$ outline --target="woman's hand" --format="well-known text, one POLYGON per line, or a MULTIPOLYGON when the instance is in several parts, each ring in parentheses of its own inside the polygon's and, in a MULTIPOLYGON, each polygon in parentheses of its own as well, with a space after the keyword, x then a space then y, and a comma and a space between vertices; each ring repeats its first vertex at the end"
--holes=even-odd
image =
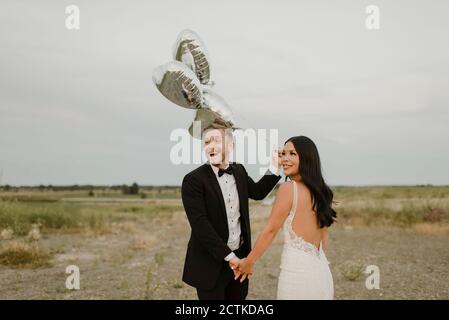
POLYGON ((271 151, 271 166, 273 169, 275 168, 277 172, 273 172, 274 174, 278 173, 281 168, 282 158, 282 154, 283 150, 277 149, 279 148, 275 145, 273 145, 271 151))
POLYGON ((254 263, 253 263, 246 258, 242 259, 241 259, 238 265, 237 271, 235 274, 235 280, 237 280, 241 275, 240 282, 243 282, 248 276, 248 279, 251 278, 251 277, 253 273, 253 267, 254 263))

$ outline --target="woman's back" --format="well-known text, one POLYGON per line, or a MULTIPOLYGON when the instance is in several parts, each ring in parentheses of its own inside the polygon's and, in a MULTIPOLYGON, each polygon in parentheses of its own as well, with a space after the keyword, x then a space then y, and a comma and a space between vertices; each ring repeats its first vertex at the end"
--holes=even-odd
MULTIPOLYGON (((291 224, 292 229, 297 236, 303 239, 303 240, 312 244, 319 249, 321 241, 323 240, 326 229, 321 229, 319 226, 317 215, 313 208, 313 203, 312 196, 308 188, 302 183, 293 181, 291 182, 296 184, 297 188, 293 188, 293 193, 296 189, 297 194, 296 199, 296 211, 291 213, 293 216, 291 224)), ((291 210, 295 209, 294 203, 291 210)))

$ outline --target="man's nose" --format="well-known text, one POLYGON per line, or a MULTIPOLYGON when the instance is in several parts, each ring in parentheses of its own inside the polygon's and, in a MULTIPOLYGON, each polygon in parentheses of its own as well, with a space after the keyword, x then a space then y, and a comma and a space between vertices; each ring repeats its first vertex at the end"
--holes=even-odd
POLYGON ((210 144, 210 145, 206 147, 206 151, 208 152, 217 151, 217 146, 214 144, 210 144))
POLYGON ((215 150, 217 150, 220 146, 220 144, 216 142, 211 142, 213 143, 210 143, 209 147, 215 150))

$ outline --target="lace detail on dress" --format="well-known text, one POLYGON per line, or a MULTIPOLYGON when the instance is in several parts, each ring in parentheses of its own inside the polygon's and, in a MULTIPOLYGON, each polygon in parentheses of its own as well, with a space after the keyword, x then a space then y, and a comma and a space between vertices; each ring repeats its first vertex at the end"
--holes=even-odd
POLYGON ((285 223, 287 224, 287 228, 286 232, 288 233, 289 237, 286 242, 288 244, 297 249, 301 250, 305 252, 310 252, 315 254, 318 256, 320 256, 318 248, 314 245, 313 244, 306 241, 295 233, 292 227, 292 225, 293 215, 289 215, 285 223))
MULTIPOLYGON (((306 241, 301 237, 298 236, 294 231, 292 226, 292 222, 296 211, 297 203, 297 187, 296 182, 292 181, 293 185, 294 194, 293 195, 293 201, 292 208, 284 224, 285 243, 290 245, 294 248, 301 250, 305 252, 309 252, 320 256, 320 252, 318 248, 313 244, 306 241)), ((321 249, 321 243, 320 246, 321 249)))

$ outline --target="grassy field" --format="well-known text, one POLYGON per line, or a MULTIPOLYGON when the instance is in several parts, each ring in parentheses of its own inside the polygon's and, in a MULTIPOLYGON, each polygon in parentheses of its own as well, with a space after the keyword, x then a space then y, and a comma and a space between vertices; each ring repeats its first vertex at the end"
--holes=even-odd
MULTIPOLYGON (((196 299, 195 290, 182 282, 181 277, 185 252, 190 230, 182 205, 178 188, 162 188, 146 190, 135 196, 123 195, 117 190, 95 188, 89 191, 79 190, 52 191, 37 189, 18 189, 0 192, 0 299, 196 299), (69 290, 64 286, 67 276, 65 272, 67 265, 78 265, 81 275, 81 290, 69 290)), ((335 187, 335 206, 339 215, 338 223, 330 231, 330 245, 327 253, 334 279, 336 299, 449 299, 449 187, 418 186, 414 187, 335 187), (369 265, 377 265, 380 271, 380 289, 368 290, 365 285, 365 268, 369 265)), ((283 234, 279 234, 270 248, 256 266, 248 299, 275 299, 283 234)), ((254 238, 263 228, 271 208, 252 201, 249 207, 254 238)))

